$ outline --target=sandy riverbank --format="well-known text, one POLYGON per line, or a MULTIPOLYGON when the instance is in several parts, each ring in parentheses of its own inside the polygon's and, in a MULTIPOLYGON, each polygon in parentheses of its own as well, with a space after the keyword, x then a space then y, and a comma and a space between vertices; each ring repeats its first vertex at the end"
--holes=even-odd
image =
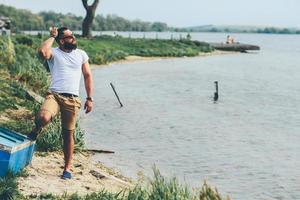
MULTIPOLYGON (((161 60, 170 59, 177 59, 192 58, 190 57, 151 57, 133 56, 127 56, 124 60, 120 60, 116 61, 106 64, 101 65, 91 64, 91 68, 93 69, 95 68, 108 67, 112 65, 119 64, 125 64, 139 62, 144 62, 161 60)), ((214 51, 210 52, 199 52, 198 57, 216 56, 223 55, 236 54, 240 52, 223 51, 217 50, 214 51)))
POLYGON ((132 185, 129 179, 128 179, 99 163, 95 163, 91 158, 92 154, 87 152, 81 153, 76 153, 74 156, 73 178, 70 180, 64 180, 60 178, 60 176, 63 170, 63 152, 53 152, 51 153, 35 153, 31 165, 26 167, 27 176, 18 178, 19 188, 20 192, 24 195, 48 193, 58 195, 78 193, 78 194, 82 195, 94 192, 98 192, 104 189, 113 192, 118 192, 126 188, 130 188, 132 185))

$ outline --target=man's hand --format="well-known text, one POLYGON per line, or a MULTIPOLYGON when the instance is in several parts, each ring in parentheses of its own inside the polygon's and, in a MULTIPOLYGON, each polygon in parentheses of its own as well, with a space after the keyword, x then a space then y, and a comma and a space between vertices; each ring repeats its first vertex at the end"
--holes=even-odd
POLYGON ((88 100, 86 100, 84 107, 85 112, 86 114, 92 111, 93 103, 92 101, 88 100))
POLYGON ((51 27, 50 30, 50 36, 55 38, 55 36, 56 38, 58 34, 57 27, 51 27))

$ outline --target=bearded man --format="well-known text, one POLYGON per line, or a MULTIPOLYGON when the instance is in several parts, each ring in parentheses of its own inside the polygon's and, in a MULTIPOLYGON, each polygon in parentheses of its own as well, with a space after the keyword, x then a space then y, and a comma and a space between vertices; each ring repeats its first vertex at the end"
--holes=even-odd
POLYGON ((45 100, 36 119, 36 126, 28 136, 29 139, 36 140, 37 137, 42 128, 49 124, 54 117, 60 112, 61 116, 61 120, 63 144, 63 148, 65 164, 63 172, 61 177, 64 179, 71 179, 72 177, 71 173, 74 147, 74 135, 76 120, 81 107, 81 102, 79 96, 78 98, 81 74, 83 74, 86 92, 86 100, 84 106, 85 112, 88 113, 93 109, 93 81, 88 59, 88 55, 82 50, 78 49, 76 39, 71 30, 66 27, 62 27, 58 29, 56 27, 52 27, 50 31, 50 36, 40 47, 39 52, 44 59, 47 60, 51 75, 51 84, 45 98, 45 100), (58 45, 58 48, 51 48, 55 40, 58 45))

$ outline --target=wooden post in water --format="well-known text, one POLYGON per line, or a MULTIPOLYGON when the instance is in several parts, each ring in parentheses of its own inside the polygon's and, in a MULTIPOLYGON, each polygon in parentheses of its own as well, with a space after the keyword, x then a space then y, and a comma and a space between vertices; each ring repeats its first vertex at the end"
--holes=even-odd
POLYGON ((219 97, 218 92, 218 81, 213 82, 215 83, 216 91, 214 94, 214 101, 216 102, 217 101, 219 97))
POLYGON ((122 104, 116 91, 115 88, 111 82, 110 84, 116 96, 119 103, 120 103, 120 107, 123 107, 123 104, 122 104))

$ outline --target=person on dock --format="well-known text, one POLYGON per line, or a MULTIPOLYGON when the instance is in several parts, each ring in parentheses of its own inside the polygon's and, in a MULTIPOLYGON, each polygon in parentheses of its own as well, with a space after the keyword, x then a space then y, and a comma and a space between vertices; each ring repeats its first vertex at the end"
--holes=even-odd
POLYGON ((87 97, 84 105, 85 113, 91 112, 93 107, 93 101, 92 97, 93 93, 93 82, 92 75, 88 60, 88 55, 83 50, 77 49, 77 44, 76 39, 71 30, 66 27, 62 27, 58 29, 56 27, 52 27, 50 31, 50 36, 41 46, 39 50, 40 55, 47 61, 51 75, 51 84, 49 90, 46 95, 45 100, 36 119, 36 126, 28 136, 28 138, 34 141, 42 129, 44 127, 60 112, 61 116, 61 120, 64 158, 65 162, 64 170, 62 176, 63 179, 71 179, 71 174, 74 146, 74 134, 77 116, 80 110, 81 104, 80 98, 78 97, 81 74, 83 74, 87 97), (58 48, 51 48, 55 40, 58 45, 58 48))
POLYGON ((226 44, 231 44, 235 43, 235 41, 233 37, 229 35, 228 35, 226 40, 226 44))

